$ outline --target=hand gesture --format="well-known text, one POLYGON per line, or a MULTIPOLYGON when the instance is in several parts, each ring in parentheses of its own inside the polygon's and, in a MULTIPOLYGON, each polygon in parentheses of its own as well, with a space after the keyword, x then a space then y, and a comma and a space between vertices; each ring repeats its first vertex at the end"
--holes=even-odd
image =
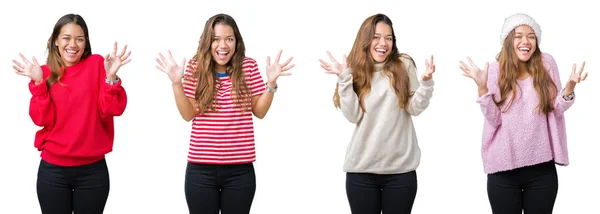
POLYGON ((160 53, 159 52, 159 57, 156 58, 157 63, 156 68, 166 73, 172 82, 173 83, 181 83, 183 76, 184 69, 186 59, 184 57, 180 65, 177 64, 174 59, 170 50, 168 50, 168 54, 169 58, 168 60, 160 53))
POLYGON ((21 63, 16 60, 12 60, 14 64, 13 67, 16 71, 16 73, 20 75, 29 77, 34 83, 39 84, 43 79, 43 73, 41 67, 34 56, 32 59, 33 63, 32 63, 28 60, 20 53, 19 54, 19 55, 23 62, 21 63))
POLYGON ((583 70, 585 66, 585 60, 577 72, 577 65, 575 64, 573 64, 572 68, 572 72, 569 78, 569 80, 568 85, 569 83, 574 85, 583 81, 587 78, 588 74, 586 71, 584 75, 583 72, 583 70))
POLYGON ((435 71, 435 65, 433 61, 433 55, 431 55, 429 60, 426 59, 425 61, 426 67, 426 71, 423 75, 422 77, 422 81, 427 81, 433 78, 432 77, 432 76, 435 71))
POLYGON ((329 51, 327 51, 327 53, 332 63, 333 64, 328 63, 321 59, 318 60, 321 62, 321 67, 326 70, 325 73, 329 74, 333 74, 340 75, 343 71, 347 69, 347 56, 343 54, 342 63, 338 63, 329 51))
POLYGON ((287 61, 282 64, 279 63, 280 58, 282 51, 281 49, 275 59, 275 63, 271 65, 270 58, 271 57, 267 57, 267 64, 266 69, 267 81, 270 83, 275 83, 278 77, 281 76, 288 76, 292 74, 290 73, 285 72, 287 71, 295 66, 294 64, 290 65, 288 65, 294 57, 290 57, 287 61))
POLYGON ((463 75, 470 78, 474 80, 477 85, 480 89, 487 88, 488 71, 489 63, 486 62, 484 69, 482 70, 475 65, 471 59, 471 58, 467 57, 467 61, 468 60, 470 65, 468 65, 461 60, 459 66, 463 72, 463 75))
POLYGON ((104 66, 105 64, 106 75, 108 79, 112 80, 116 79, 116 74, 120 67, 130 62, 128 58, 131 53, 130 51, 126 53, 125 53, 127 49, 127 45, 124 46, 124 48, 119 55, 116 54, 117 50, 117 42, 115 42, 112 54, 106 54, 105 57, 104 66))

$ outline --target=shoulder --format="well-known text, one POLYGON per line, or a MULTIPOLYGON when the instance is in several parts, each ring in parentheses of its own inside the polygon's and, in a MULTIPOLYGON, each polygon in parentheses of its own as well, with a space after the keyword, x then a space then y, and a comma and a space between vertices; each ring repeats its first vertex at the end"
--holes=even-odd
POLYGON ((92 55, 88 56, 85 60, 97 61, 102 62, 104 61, 104 57, 102 55, 98 54, 90 54, 92 55))
POLYGON ((242 70, 246 72, 244 73, 248 73, 253 74, 258 71, 258 65, 256 61, 252 58, 248 57, 244 57, 244 58, 242 61, 242 70))
POLYGON ((546 53, 542 53, 542 61, 545 68, 549 70, 553 68, 556 64, 556 62, 554 58, 551 54, 546 53))
POLYGON ((400 61, 404 64, 406 68, 415 67, 416 67, 416 65, 413 58, 410 55, 402 53, 399 57, 400 61))
POLYGON ((244 57, 242 61, 242 67, 253 66, 257 66, 257 64, 256 60, 250 57, 244 57))

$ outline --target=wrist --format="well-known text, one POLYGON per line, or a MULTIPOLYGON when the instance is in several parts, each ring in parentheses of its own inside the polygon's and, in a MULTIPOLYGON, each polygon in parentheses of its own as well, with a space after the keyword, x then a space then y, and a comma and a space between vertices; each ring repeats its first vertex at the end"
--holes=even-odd
POLYGON ((484 95, 488 93, 488 89, 487 86, 483 86, 485 87, 478 87, 478 92, 480 96, 484 95))
POLYGON ((113 81, 117 80, 117 78, 116 74, 114 75, 107 75, 106 78, 108 81, 113 81))
POLYGON ((276 88, 277 86, 277 85, 276 81, 269 81, 271 82, 267 82, 266 85, 271 88, 276 88))

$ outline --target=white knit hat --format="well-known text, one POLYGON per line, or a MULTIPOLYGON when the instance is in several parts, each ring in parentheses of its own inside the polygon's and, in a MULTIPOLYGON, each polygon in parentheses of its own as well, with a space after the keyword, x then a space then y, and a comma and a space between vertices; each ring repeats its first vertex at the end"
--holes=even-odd
POLYGON ((526 25, 530 26, 533 30, 536 36, 536 39, 538 46, 541 40, 541 33, 542 33, 540 25, 531 17, 525 14, 521 13, 517 13, 506 18, 502 28, 502 31, 500 39, 501 45, 504 44, 505 39, 509 35, 511 31, 517 27, 522 25, 526 25))

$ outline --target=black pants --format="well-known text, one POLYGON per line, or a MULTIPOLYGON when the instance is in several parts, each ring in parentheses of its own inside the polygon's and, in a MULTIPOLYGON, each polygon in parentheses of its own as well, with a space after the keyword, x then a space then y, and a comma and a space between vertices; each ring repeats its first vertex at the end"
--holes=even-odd
POLYGON ((383 212, 383 214, 410 214, 417 192, 417 180, 416 171, 412 171, 407 173, 397 174, 380 174, 358 173, 347 173, 346 178, 346 191, 352 214, 379 214, 383 212))
POLYGON ((37 192, 40 205, 43 214, 79 214, 102 214, 109 194, 109 175, 105 158, 95 163, 80 166, 66 167, 54 165, 42 160, 39 165, 37 183, 37 192))
POLYGON ((556 168, 553 161, 535 165, 492 174, 488 174, 488 181, 487 185, 488 195, 492 210, 494 214, 521 214, 523 210, 525 214, 550 214, 552 213, 558 189, 558 181, 556 168))
POLYGON ((254 167, 252 163, 246 164, 222 165, 194 164, 188 162, 185 177, 185 194, 190 214, 218 214, 220 209, 221 214, 249 214, 252 202, 255 194, 256 184, 254 167))

